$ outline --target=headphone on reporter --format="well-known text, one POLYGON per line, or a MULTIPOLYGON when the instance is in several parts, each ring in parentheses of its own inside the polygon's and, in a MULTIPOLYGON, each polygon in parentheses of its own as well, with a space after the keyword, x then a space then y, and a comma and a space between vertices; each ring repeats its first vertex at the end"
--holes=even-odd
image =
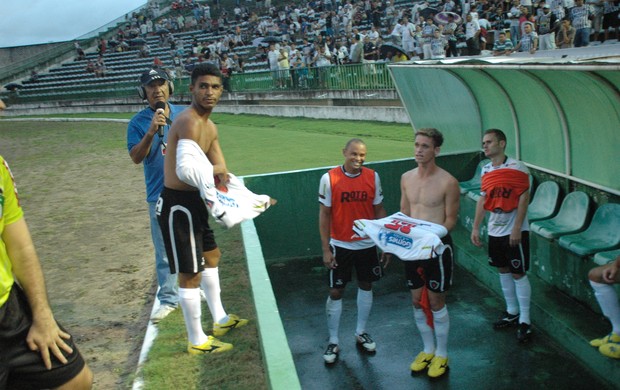
POLYGON ((168 85, 169 89, 169 95, 172 95, 174 91, 174 85, 170 78, 169 74, 164 69, 158 68, 153 68, 142 73, 139 80, 140 84, 138 87, 136 87, 138 95, 142 100, 147 100, 147 95, 146 91, 144 87, 154 80, 162 79, 166 81, 168 85))

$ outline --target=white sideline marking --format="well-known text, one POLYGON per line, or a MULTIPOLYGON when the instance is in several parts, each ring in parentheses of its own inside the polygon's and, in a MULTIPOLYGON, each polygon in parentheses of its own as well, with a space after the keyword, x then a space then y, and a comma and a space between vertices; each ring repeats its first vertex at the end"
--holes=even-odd
MULTIPOLYGON (((141 390, 144 384, 143 379, 141 375, 141 368, 146 359, 156 337, 158 333, 157 326, 150 321, 149 319, 142 347, 140 352, 138 364, 136 370, 136 376, 132 386, 132 390, 141 390)), ((160 304, 159 300, 157 298, 157 294, 155 294, 155 299, 151 313, 151 316, 159 308, 160 304)))

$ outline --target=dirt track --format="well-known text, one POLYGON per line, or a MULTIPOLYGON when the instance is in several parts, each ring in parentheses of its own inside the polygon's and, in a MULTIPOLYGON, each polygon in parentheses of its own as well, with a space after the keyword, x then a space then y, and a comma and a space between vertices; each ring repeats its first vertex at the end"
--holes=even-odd
POLYGON ((100 124, 82 126, 53 123, 44 125, 0 121, 0 152, 9 163, 17 182, 21 202, 44 269, 50 300, 57 319, 73 334, 80 349, 94 372, 96 389, 130 388, 153 298, 154 284, 153 252, 150 240, 147 206, 144 197, 144 185, 141 166, 132 164, 124 147, 125 124, 107 124, 106 128, 110 133, 101 138, 101 146, 65 133, 67 127, 74 127, 86 136, 99 131, 100 124), (58 127, 58 138, 50 137, 58 127), (27 131, 31 133, 26 138, 22 135, 27 131))

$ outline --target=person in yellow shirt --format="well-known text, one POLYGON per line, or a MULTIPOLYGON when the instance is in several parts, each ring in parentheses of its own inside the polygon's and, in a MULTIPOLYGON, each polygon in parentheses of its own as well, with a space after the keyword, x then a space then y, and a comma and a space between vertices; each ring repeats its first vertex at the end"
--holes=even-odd
POLYGON ((12 174, 6 161, 0 155, 0 363, 0 388, 22 388, 88 389, 92 387, 93 375, 74 344, 71 336, 56 321, 48 302, 43 273, 19 201, 12 174))

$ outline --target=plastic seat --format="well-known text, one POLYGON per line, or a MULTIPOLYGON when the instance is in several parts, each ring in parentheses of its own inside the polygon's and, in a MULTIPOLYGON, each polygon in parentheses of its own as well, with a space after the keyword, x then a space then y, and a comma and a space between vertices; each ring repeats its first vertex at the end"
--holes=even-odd
POLYGON ((480 189, 481 187, 481 173, 482 167, 490 162, 490 160, 486 159, 480 162, 477 167, 473 177, 468 180, 463 182, 459 182, 460 190, 461 194, 464 194, 470 191, 480 189))
POLYGON ((598 252, 617 248, 620 244, 620 204, 615 204, 609 203, 601 206, 596 210, 591 223, 587 229, 580 233, 567 235, 560 238, 558 242, 560 246, 573 252, 581 256, 586 256, 598 252))
POLYGON ((609 263, 613 261, 619 256, 620 256, 620 248, 615 250, 608 251, 596 253, 593 258, 594 262, 598 265, 604 265, 609 263))
POLYGON ((530 230, 548 239, 553 239, 563 235, 576 233, 584 229, 586 224, 590 205, 590 199, 586 193, 579 191, 575 191, 568 194, 564 199, 557 215, 550 219, 537 221, 530 224, 530 230))
POLYGON ((539 185, 528 208, 527 215, 530 222, 551 218, 555 213, 558 205, 560 190, 559 185, 553 181, 546 181, 539 185))

